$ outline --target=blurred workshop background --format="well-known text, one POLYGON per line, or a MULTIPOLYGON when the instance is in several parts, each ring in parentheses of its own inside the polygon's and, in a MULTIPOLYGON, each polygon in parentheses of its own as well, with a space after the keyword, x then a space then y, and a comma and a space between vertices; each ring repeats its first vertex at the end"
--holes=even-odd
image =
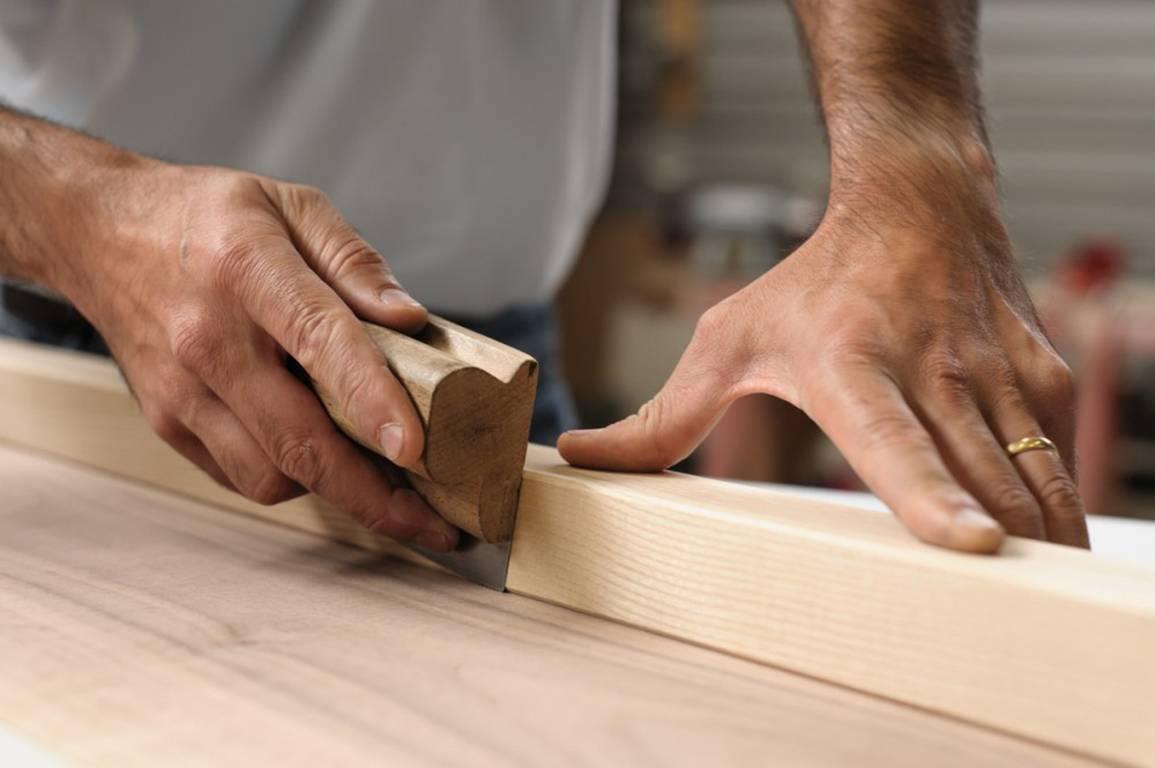
MULTIPOLYGON (((584 423, 601 425, 636 410, 659 388, 678 358, 701 311, 775 264, 808 235, 823 210, 827 183, 825 150, 794 26, 785 4, 754 0, 621 0, 619 127, 615 170, 610 195, 561 298, 567 370, 584 423)), ((1003 180, 1006 215, 1025 273, 1050 333, 1079 381, 1080 482, 1090 513, 1155 518, 1155 1, 1139 0, 984 0, 982 19, 983 81, 995 149, 1003 180)), ((741 400, 684 468, 713 476, 843 488, 861 487, 835 449, 801 413, 766 396, 741 400)))

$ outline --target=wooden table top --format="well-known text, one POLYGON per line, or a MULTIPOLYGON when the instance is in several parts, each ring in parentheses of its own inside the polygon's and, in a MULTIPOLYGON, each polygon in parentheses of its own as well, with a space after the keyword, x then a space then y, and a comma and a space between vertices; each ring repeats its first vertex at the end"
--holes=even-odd
POLYGON ((41 757, 46 765, 513 765, 622 764, 975 766, 1090 765, 1081 758, 907 707, 526 598, 493 592, 442 574, 222 511, 49 459, 0 447, 0 765, 16 754, 41 757))

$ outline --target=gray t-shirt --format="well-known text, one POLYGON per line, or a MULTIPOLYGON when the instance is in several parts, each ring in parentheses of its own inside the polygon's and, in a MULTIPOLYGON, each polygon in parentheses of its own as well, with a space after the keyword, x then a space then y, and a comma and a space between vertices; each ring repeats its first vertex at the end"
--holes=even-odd
POLYGON ((606 186, 612 139, 616 0, 196 0, 0 0, 0 99, 86 130, 128 148, 181 162, 225 165, 314 185, 324 190, 352 223, 389 259, 403 283, 418 299, 445 312, 480 313, 548 299, 564 277, 606 186))

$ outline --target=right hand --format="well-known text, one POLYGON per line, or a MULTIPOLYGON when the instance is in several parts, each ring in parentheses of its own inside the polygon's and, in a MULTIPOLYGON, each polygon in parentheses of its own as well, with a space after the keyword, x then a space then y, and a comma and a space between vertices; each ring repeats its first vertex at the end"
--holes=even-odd
POLYGON ((411 490, 399 485, 335 427, 315 395, 285 367, 289 356, 336 400, 360 439, 401 467, 413 466, 423 451, 423 428, 410 400, 357 319, 412 333, 426 323, 427 311, 403 290, 384 261, 315 189, 221 168, 177 166, 140 159, 113 171, 92 197, 76 205, 66 276, 57 286, 99 330, 122 369, 151 426, 170 445, 222 484, 261 504, 274 504, 310 490, 380 533, 443 552, 455 547, 458 532, 411 490))

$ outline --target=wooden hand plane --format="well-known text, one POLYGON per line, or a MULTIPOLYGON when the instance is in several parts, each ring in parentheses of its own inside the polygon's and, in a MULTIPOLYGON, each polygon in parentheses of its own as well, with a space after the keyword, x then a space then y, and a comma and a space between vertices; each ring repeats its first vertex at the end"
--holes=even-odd
MULTIPOLYGON (((385 363, 406 389, 425 428, 424 451, 417 465, 402 470, 411 484, 441 516, 467 534, 457 551, 445 555, 410 546, 413 550, 466 577, 491 587, 503 590, 536 391, 538 365, 532 357, 432 314, 426 327, 414 336, 366 323, 366 331, 383 356, 385 363)), ((319 396, 336 425, 353 438, 354 432, 333 398, 314 381, 319 396)), ((376 447, 361 444, 377 454, 376 447)))

